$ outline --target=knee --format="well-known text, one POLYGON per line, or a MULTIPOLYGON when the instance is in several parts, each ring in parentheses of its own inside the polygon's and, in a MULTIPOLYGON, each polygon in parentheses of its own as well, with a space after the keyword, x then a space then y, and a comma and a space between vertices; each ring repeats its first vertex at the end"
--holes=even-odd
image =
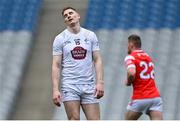
POLYGON ((68 119, 71 120, 80 120, 80 115, 76 114, 73 114, 69 116, 68 119))

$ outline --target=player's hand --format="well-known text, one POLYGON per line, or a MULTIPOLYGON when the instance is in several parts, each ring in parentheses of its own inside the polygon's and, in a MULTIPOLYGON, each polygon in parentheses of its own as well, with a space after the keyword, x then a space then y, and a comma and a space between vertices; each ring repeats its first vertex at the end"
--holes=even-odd
POLYGON ((95 97, 97 97, 97 99, 101 99, 99 98, 103 97, 104 93, 104 84, 102 83, 98 83, 96 84, 95 93, 95 97))
POLYGON ((56 90, 54 91, 53 92, 53 101, 56 106, 60 107, 61 105, 61 95, 60 91, 56 90))

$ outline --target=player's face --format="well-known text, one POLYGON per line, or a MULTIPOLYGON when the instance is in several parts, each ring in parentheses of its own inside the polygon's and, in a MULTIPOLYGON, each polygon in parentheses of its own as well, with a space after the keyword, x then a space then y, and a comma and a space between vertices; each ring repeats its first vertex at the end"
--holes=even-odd
POLYGON ((75 11, 71 9, 66 9, 68 10, 65 10, 63 15, 64 19, 65 22, 67 26, 73 26, 77 23, 78 23, 80 19, 80 15, 75 11))
POLYGON ((134 47, 133 43, 129 42, 128 43, 128 54, 132 54, 131 53, 134 47))

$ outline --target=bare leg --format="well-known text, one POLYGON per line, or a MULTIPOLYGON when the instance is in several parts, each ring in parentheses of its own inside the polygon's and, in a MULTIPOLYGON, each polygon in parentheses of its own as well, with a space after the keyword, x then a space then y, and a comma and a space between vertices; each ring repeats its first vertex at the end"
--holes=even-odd
POLYGON ((153 120, 163 120, 163 117, 162 112, 158 111, 150 111, 149 114, 150 119, 153 120))
POLYGON ((78 101, 67 101, 65 102, 64 103, 64 104, 66 112, 68 119, 69 120, 80 120, 80 102, 78 101))
POLYGON ((87 119, 88 120, 100 120, 100 111, 99 104, 97 103, 93 103, 95 104, 82 104, 82 108, 84 112, 87 119))
POLYGON ((128 110, 125 114, 125 120, 136 120, 143 114, 140 112, 136 112, 128 110))

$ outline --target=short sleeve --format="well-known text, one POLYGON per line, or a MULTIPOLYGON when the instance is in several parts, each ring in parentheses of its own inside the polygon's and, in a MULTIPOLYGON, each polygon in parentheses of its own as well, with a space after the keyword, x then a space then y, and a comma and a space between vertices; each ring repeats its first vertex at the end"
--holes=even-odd
POLYGON ((127 69, 132 68, 136 68, 135 64, 134 60, 135 62, 135 58, 131 55, 129 55, 125 57, 124 61, 127 69))
POLYGON ((53 55, 61 55, 63 52, 63 41, 62 37, 57 36, 54 40, 53 45, 53 55))
POLYGON ((93 51, 100 50, 99 43, 99 42, 95 33, 93 31, 92 37, 91 35, 92 39, 91 37, 92 43, 92 49, 93 51))

